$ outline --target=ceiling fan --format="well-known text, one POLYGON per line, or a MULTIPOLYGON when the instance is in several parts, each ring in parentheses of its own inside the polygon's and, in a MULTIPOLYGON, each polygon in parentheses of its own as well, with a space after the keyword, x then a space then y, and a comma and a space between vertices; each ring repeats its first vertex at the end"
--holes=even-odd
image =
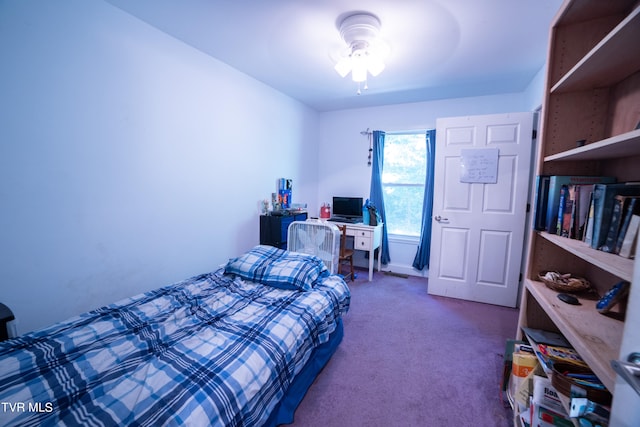
POLYGON ((364 82, 364 90, 368 88, 367 82, 369 73, 375 77, 385 69, 384 59, 388 53, 389 47, 379 36, 381 23, 377 17, 369 13, 356 13, 343 19, 339 27, 341 37, 348 47, 343 53, 341 58, 336 64, 334 68, 342 77, 346 77, 350 72, 353 81, 358 83, 357 95, 361 93, 360 84, 364 82))

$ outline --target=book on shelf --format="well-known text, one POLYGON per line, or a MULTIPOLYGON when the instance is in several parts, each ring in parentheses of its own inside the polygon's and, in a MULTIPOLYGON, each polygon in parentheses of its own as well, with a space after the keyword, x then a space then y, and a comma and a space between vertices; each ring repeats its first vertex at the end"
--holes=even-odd
POLYGON ((569 185, 563 185, 560 190, 559 203, 558 208, 556 229, 555 234, 562 236, 568 237, 568 230, 572 204, 572 200, 570 200, 569 189, 569 185))
POLYGON ((590 195, 589 206, 585 225, 585 229, 583 234, 582 239, 586 244, 590 246, 592 238, 593 232, 594 212, 594 208, 593 191, 590 195))
POLYGON ((567 347, 571 345, 566 338, 561 334, 556 332, 533 328, 523 327, 522 330, 526 336, 537 343, 545 344, 555 346, 562 346, 567 347))
POLYGON ((513 362, 513 354, 519 351, 524 347, 533 354, 533 350, 530 348, 529 344, 522 341, 507 339, 505 344, 505 348, 503 362, 503 374, 501 386, 501 389, 503 392, 507 390, 511 375, 513 362))
POLYGON ((594 185, 592 184, 585 185, 579 185, 576 189, 576 202, 574 224, 575 229, 574 238, 578 240, 584 240, 587 224, 594 185))
POLYGON ((555 234, 565 237, 575 239, 582 239, 585 224, 588 212, 588 203, 593 185, 562 185, 560 192, 557 226, 555 234))
POLYGON ((558 333, 537 329, 524 327, 526 328, 522 328, 524 334, 534 351, 543 370, 547 375, 551 375, 553 368, 553 362, 562 362, 578 364, 584 363, 580 357, 571 346, 564 336, 558 333))
POLYGON ((512 354, 512 361, 511 374, 508 387, 508 394, 513 397, 522 383, 536 367, 539 363, 538 359, 535 354, 529 346, 521 345, 516 345, 512 354))
POLYGON ((622 218, 624 211, 625 203, 628 196, 615 195, 614 197, 612 210, 610 219, 609 220, 609 230, 607 233, 604 244, 599 249, 602 251, 610 253, 614 253, 616 247, 618 234, 622 223, 622 218))
POLYGON ((550 175, 538 175, 536 178, 536 185, 533 217, 534 215, 534 223, 533 228, 536 230, 546 230, 546 221, 548 197, 549 193, 550 175))
POLYGON ((615 184, 596 184, 594 188, 594 218, 593 231, 591 243, 591 247, 595 249, 600 249, 604 247, 611 224, 615 202, 615 196, 640 196, 640 184, 632 183, 619 183, 615 184))
POLYGON ((574 349, 570 347, 560 346, 555 346, 544 344, 538 344, 538 350, 547 363, 551 365, 554 363, 566 363, 582 367, 588 367, 588 366, 574 349))
MULTIPOLYGON (((557 227, 560 197, 560 191, 563 185, 592 185, 598 183, 615 183, 617 178, 608 176, 594 176, 572 175, 554 175, 549 177, 549 181, 547 193, 546 212, 544 216, 545 222, 545 228, 548 233, 556 234, 557 227)), ((581 195, 585 194, 589 191, 581 191, 581 195)))
POLYGON ((636 244, 640 230, 640 215, 632 215, 629 225, 625 234, 624 240, 620 250, 619 255, 626 258, 635 258, 635 252, 636 244))
POLYGON ((639 198, 634 197, 629 199, 624 209, 624 214, 617 237, 616 242, 614 253, 619 254, 625 239, 627 231, 629 227, 632 218, 634 214, 640 214, 640 203, 639 198))
POLYGON ((560 235, 567 238, 582 240, 582 237, 588 212, 588 203, 594 185, 568 185, 566 191, 565 205, 560 207, 563 211, 562 229, 560 235))

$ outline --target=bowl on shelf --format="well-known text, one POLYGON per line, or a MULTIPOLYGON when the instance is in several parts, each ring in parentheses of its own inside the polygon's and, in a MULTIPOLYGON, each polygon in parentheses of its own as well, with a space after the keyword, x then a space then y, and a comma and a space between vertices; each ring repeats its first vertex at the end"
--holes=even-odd
POLYGON ((578 293, 592 290, 590 282, 584 278, 572 276, 571 273, 560 273, 553 271, 541 272, 538 277, 546 286, 553 290, 563 293, 578 293))

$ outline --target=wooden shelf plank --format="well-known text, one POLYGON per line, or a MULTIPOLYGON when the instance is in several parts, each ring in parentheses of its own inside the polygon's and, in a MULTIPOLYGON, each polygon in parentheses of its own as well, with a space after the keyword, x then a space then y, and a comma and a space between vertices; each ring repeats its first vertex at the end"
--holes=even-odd
POLYGON ((550 289, 541 282, 526 279, 525 284, 527 290, 545 310, 549 317, 607 388, 613 392, 616 380, 616 375, 610 365, 610 360, 617 359, 619 350, 622 340, 624 322, 597 312, 595 305, 597 301, 579 298, 581 305, 571 305, 564 303, 557 298, 557 292, 550 289))
POLYGON ((640 36, 640 6, 638 6, 559 81, 556 85, 551 88, 551 93, 558 93, 598 88, 613 85, 631 75, 640 68, 640 56, 635 54, 640 36))
POLYGON ((632 279, 634 260, 625 258, 618 255, 596 250, 581 241, 543 232, 538 232, 541 237, 553 243, 559 247, 600 268, 622 279, 630 282, 632 279))
POLYGON ((560 153, 555 154, 544 158, 544 162, 557 161, 594 160, 599 160, 632 156, 637 156, 640 151, 640 129, 638 129, 600 141, 592 143, 560 153))

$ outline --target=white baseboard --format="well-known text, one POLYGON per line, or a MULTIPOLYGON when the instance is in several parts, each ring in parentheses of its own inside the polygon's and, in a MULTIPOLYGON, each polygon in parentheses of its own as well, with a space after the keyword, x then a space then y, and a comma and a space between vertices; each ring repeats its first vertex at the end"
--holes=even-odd
POLYGON ((428 268, 421 271, 417 270, 411 266, 401 265, 392 263, 382 267, 382 271, 390 271, 396 273, 404 274, 412 276, 423 277, 428 278, 428 268))

